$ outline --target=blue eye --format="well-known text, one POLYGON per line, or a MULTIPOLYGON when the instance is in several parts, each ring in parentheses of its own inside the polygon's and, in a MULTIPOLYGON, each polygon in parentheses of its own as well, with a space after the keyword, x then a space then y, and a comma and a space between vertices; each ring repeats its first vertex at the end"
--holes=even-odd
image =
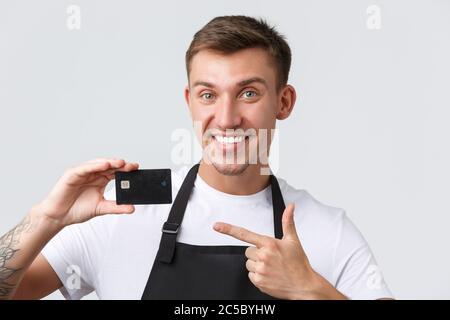
POLYGON ((200 96, 206 100, 210 100, 213 99, 213 94, 211 93, 205 93, 200 96))
POLYGON ((244 97, 247 98, 252 98, 256 96, 258 94, 254 91, 245 91, 243 94, 244 97))

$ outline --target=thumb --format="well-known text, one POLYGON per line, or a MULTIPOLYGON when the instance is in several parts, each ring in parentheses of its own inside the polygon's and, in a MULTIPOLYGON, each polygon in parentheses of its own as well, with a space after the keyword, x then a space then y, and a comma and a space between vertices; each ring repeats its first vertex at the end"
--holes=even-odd
POLYGON ((283 239, 287 239, 294 240, 299 242, 299 240, 295 225, 294 218, 294 213, 295 207, 294 203, 290 203, 285 209, 282 218, 283 239))

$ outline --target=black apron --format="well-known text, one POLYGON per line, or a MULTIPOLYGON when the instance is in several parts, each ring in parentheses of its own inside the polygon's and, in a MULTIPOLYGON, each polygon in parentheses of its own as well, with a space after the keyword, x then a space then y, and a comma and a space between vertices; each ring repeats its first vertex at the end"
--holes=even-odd
MULTIPOLYGON (((144 300, 160 299, 209 300, 224 299, 228 300, 239 299, 275 299, 262 292, 249 280, 246 265, 245 249, 249 246, 202 246, 183 243, 176 241, 191 192, 198 172, 199 164, 195 164, 189 171, 174 201, 167 220, 162 227, 162 235, 158 252, 142 296, 144 300)), ((271 174, 270 179, 272 194, 274 225, 274 236, 280 240, 283 236, 281 220, 285 207, 282 195, 276 177, 271 174)))

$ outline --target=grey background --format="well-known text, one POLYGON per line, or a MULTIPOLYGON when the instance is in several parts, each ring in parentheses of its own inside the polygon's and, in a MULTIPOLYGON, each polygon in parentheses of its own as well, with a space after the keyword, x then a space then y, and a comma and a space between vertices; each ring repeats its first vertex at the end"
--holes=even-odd
MULTIPOLYGON (((2 179, 0 184, 1 206, 0 231, 1 235, 15 225, 34 203, 43 198, 66 167, 98 156, 115 156, 140 162, 142 168, 177 167, 171 163, 172 131, 179 128, 192 128, 183 96, 185 83, 184 54, 194 33, 215 15, 244 14, 265 18, 287 36, 294 54, 290 82, 297 88, 299 97, 292 117, 280 123, 280 175, 296 187, 306 189, 322 202, 344 208, 369 241, 391 289, 398 298, 450 299, 450 226, 448 194, 450 173, 449 129, 450 37, 450 1, 364 1, 234 1, 111 1, 73 0, 9 1, 1 0, 0 5, 0 134, 2 179), (67 7, 73 3, 81 7, 81 29, 73 32, 66 27, 67 7), (381 30, 370 30, 366 27, 367 7, 374 4, 381 8, 381 30)), ((50 298, 62 298, 58 292, 50 298)))

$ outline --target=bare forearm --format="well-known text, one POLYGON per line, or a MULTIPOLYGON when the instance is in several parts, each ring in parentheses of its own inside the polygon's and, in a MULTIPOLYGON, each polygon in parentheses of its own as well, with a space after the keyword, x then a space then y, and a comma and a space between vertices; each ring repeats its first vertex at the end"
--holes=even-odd
POLYGON ((26 217, 16 226, 0 238, 0 299, 8 299, 12 298, 22 278, 26 271, 45 245, 61 228, 60 226, 45 217, 40 211, 38 206, 34 206, 30 211, 26 217))
POLYGON ((335 288, 324 278, 318 273, 314 272, 315 277, 314 278, 312 288, 307 292, 300 292, 300 294, 296 296, 296 299, 319 300, 350 300, 335 288))

